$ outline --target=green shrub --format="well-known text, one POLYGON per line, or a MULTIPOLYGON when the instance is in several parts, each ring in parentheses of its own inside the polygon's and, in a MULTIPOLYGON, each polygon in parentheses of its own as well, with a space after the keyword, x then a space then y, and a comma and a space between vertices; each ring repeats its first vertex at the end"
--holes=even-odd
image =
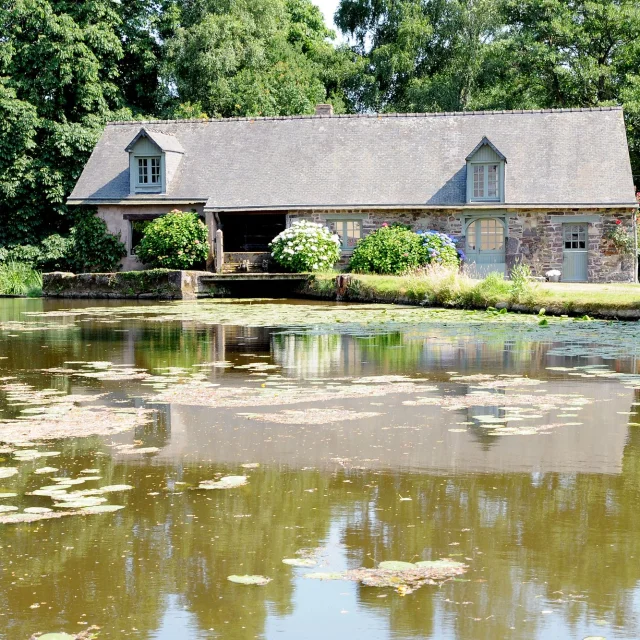
POLYGON ((108 233, 105 221, 93 214, 89 214, 79 220, 75 226, 71 228, 69 251, 69 266, 75 273, 92 272, 112 272, 120 269, 120 261, 127 253, 125 245, 121 242, 119 236, 108 233))
POLYGON ((45 238, 40 245, 40 254, 36 266, 39 270, 47 272, 56 271, 68 271, 72 269, 71 263, 74 251, 74 243, 70 237, 64 237, 57 234, 53 234, 45 238))
POLYGON ((22 262, 16 262, 10 261, 0 265, 0 294, 7 295, 26 295, 35 297, 41 294, 42 288, 42 275, 27 264, 22 262))
POLYGON ((436 231, 430 230, 417 233, 422 239, 423 245, 427 252, 426 259, 428 264, 435 264, 447 267, 458 267, 460 262, 459 254, 454 241, 449 235, 436 231))
POLYGON ((136 248, 136 253, 139 259, 147 266, 153 268, 182 269, 189 269, 206 260, 208 254, 207 235, 207 228, 195 213, 174 210, 169 213, 152 221, 146 228, 142 239, 136 248))
POLYGON ((384 226, 357 242, 350 261, 350 270, 355 272, 399 275, 424 265, 427 261, 427 251, 423 243, 422 237, 410 230, 399 226, 384 226))
POLYGON ((340 258, 340 238, 322 225, 302 220, 295 222, 288 228, 276 236, 270 244, 272 257, 278 264, 287 269, 296 272, 321 271, 331 269, 340 258))

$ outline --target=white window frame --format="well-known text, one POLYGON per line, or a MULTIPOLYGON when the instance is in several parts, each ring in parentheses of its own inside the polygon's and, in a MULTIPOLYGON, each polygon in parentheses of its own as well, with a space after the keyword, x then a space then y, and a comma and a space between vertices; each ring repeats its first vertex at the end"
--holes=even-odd
POLYGON ((500 161, 492 161, 490 162, 468 162, 467 181, 467 200, 470 202, 504 202, 504 162, 500 161), (496 166, 496 177, 497 183, 495 196, 488 196, 489 186, 489 167, 496 166), (481 196, 475 196, 475 183, 476 169, 482 168, 482 185, 483 191, 481 196))
POLYGON ((332 217, 327 217, 327 225, 340 237, 341 243, 341 253, 351 254, 355 248, 355 245, 350 247, 346 242, 346 225, 349 223, 353 223, 359 225, 360 235, 358 241, 362 239, 363 235, 363 217, 332 217))

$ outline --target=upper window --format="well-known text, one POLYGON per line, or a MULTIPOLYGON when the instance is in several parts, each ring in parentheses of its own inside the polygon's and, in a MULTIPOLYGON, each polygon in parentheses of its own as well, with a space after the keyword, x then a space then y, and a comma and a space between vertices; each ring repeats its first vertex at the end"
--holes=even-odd
POLYGON ((485 164, 472 164, 473 174, 472 200, 499 200, 500 192, 500 187, 499 183, 500 175, 500 165, 496 163, 489 163, 485 164))
POLYGON ((505 202, 505 188, 504 181, 505 175, 506 157, 484 136, 480 142, 466 158, 467 166, 467 202, 505 202))
POLYGON ((357 242, 362 238, 362 220, 333 220, 330 224, 333 231, 340 237, 341 243, 341 247, 343 251, 353 251, 357 242))
POLYGON ((161 157, 140 157, 136 159, 138 164, 137 185, 139 186, 153 186, 161 184, 161 157))

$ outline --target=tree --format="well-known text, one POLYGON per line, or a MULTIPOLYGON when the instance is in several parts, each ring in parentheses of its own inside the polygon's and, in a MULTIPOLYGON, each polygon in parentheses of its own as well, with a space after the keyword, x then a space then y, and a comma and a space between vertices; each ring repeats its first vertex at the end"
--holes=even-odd
POLYGON ((313 112, 315 104, 334 97, 338 111, 346 108, 340 98, 340 88, 348 72, 352 55, 346 50, 337 51, 328 39, 334 35, 326 28, 320 10, 309 0, 203 0, 199 2, 183 2, 181 26, 167 45, 167 76, 175 86, 179 101, 199 105, 209 116, 220 117, 255 115, 289 115, 313 112))

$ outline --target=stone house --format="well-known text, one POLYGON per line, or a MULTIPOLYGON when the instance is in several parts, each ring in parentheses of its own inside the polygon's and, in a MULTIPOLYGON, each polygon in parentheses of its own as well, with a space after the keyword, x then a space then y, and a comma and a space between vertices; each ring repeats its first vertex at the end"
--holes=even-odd
POLYGON ((128 249, 123 269, 141 269, 134 252, 146 222, 173 209, 194 210, 206 220, 210 238, 210 268, 224 269, 240 264, 260 269, 271 239, 294 220, 302 217, 330 225, 341 237, 346 258, 360 238, 385 223, 403 222, 418 230, 434 229, 451 234, 466 254, 466 267, 482 275, 493 270, 507 273, 518 262, 528 263, 537 276, 557 268, 565 281, 632 282, 637 280, 636 251, 624 252, 611 236, 614 230, 636 240, 636 202, 622 110, 618 107, 579 109, 411 114, 333 115, 330 105, 319 105, 315 116, 205 120, 115 122, 107 125, 68 201, 70 205, 94 205, 112 233, 120 234, 128 249))

